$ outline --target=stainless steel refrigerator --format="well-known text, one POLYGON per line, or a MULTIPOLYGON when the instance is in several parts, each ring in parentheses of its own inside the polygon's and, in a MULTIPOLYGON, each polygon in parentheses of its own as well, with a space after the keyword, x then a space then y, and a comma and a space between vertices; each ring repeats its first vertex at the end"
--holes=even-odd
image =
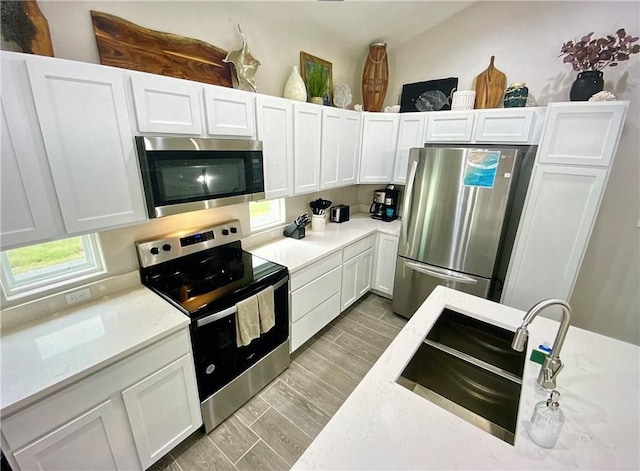
POLYGON ((535 156, 535 146, 499 146, 473 147, 427 145, 423 148, 410 149, 407 180, 402 211, 402 222, 393 294, 393 311, 409 319, 438 284, 479 296, 499 301, 502 287, 535 156))

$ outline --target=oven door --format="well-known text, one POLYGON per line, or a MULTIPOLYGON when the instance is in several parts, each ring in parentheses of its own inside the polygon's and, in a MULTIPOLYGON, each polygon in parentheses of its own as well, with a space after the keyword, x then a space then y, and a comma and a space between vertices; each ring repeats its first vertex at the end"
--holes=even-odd
POLYGON ((251 201, 264 198, 264 179, 262 145, 261 141, 163 137, 136 137, 136 142, 149 218, 159 217, 191 211, 251 201))
MULTIPOLYGON (((192 321, 191 328, 197 380, 200 398, 203 401, 218 391, 275 349, 289 338, 289 311, 288 288, 288 273, 273 281, 274 290, 275 326, 246 346, 238 347, 236 343, 236 309, 234 304, 223 310, 192 321)), ((255 295, 267 286, 261 285, 246 296, 255 295)))

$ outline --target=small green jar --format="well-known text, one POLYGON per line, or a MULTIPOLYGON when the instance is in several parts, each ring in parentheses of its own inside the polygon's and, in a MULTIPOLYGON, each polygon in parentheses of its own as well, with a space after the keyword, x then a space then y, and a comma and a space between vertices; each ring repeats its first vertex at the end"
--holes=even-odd
POLYGON ((528 95, 528 89, 525 83, 514 83, 505 90, 503 105, 505 108, 516 107, 522 107, 526 106, 527 99, 528 95))

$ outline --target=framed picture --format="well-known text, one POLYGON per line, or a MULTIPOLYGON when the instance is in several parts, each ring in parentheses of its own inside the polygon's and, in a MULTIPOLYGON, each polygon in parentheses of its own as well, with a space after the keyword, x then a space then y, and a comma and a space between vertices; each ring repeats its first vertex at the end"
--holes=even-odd
POLYGON ((401 97, 401 107, 400 112, 432 111, 447 110, 451 110, 451 98, 458 85, 458 77, 449 77, 449 78, 433 80, 403 85, 401 97))
POLYGON ((323 98, 324 105, 328 106, 332 106, 333 90, 332 63, 302 51, 300 53, 300 65, 301 75, 305 84, 308 84, 307 78, 308 74, 313 67, 321 67, 327 70, 328 85, 327 92, 323 98))

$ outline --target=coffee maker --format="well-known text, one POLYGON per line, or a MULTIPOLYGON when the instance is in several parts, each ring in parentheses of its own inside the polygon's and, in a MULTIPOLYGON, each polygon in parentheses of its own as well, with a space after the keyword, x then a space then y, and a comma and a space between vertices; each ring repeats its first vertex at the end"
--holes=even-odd
POLYGON ((370 207, 371 218, 389 222, 398 218, 399 191, 395 189, 394 185, 387 185, 386 189, 379 189, 374 191, 373 196, 373 201, 370 207))

